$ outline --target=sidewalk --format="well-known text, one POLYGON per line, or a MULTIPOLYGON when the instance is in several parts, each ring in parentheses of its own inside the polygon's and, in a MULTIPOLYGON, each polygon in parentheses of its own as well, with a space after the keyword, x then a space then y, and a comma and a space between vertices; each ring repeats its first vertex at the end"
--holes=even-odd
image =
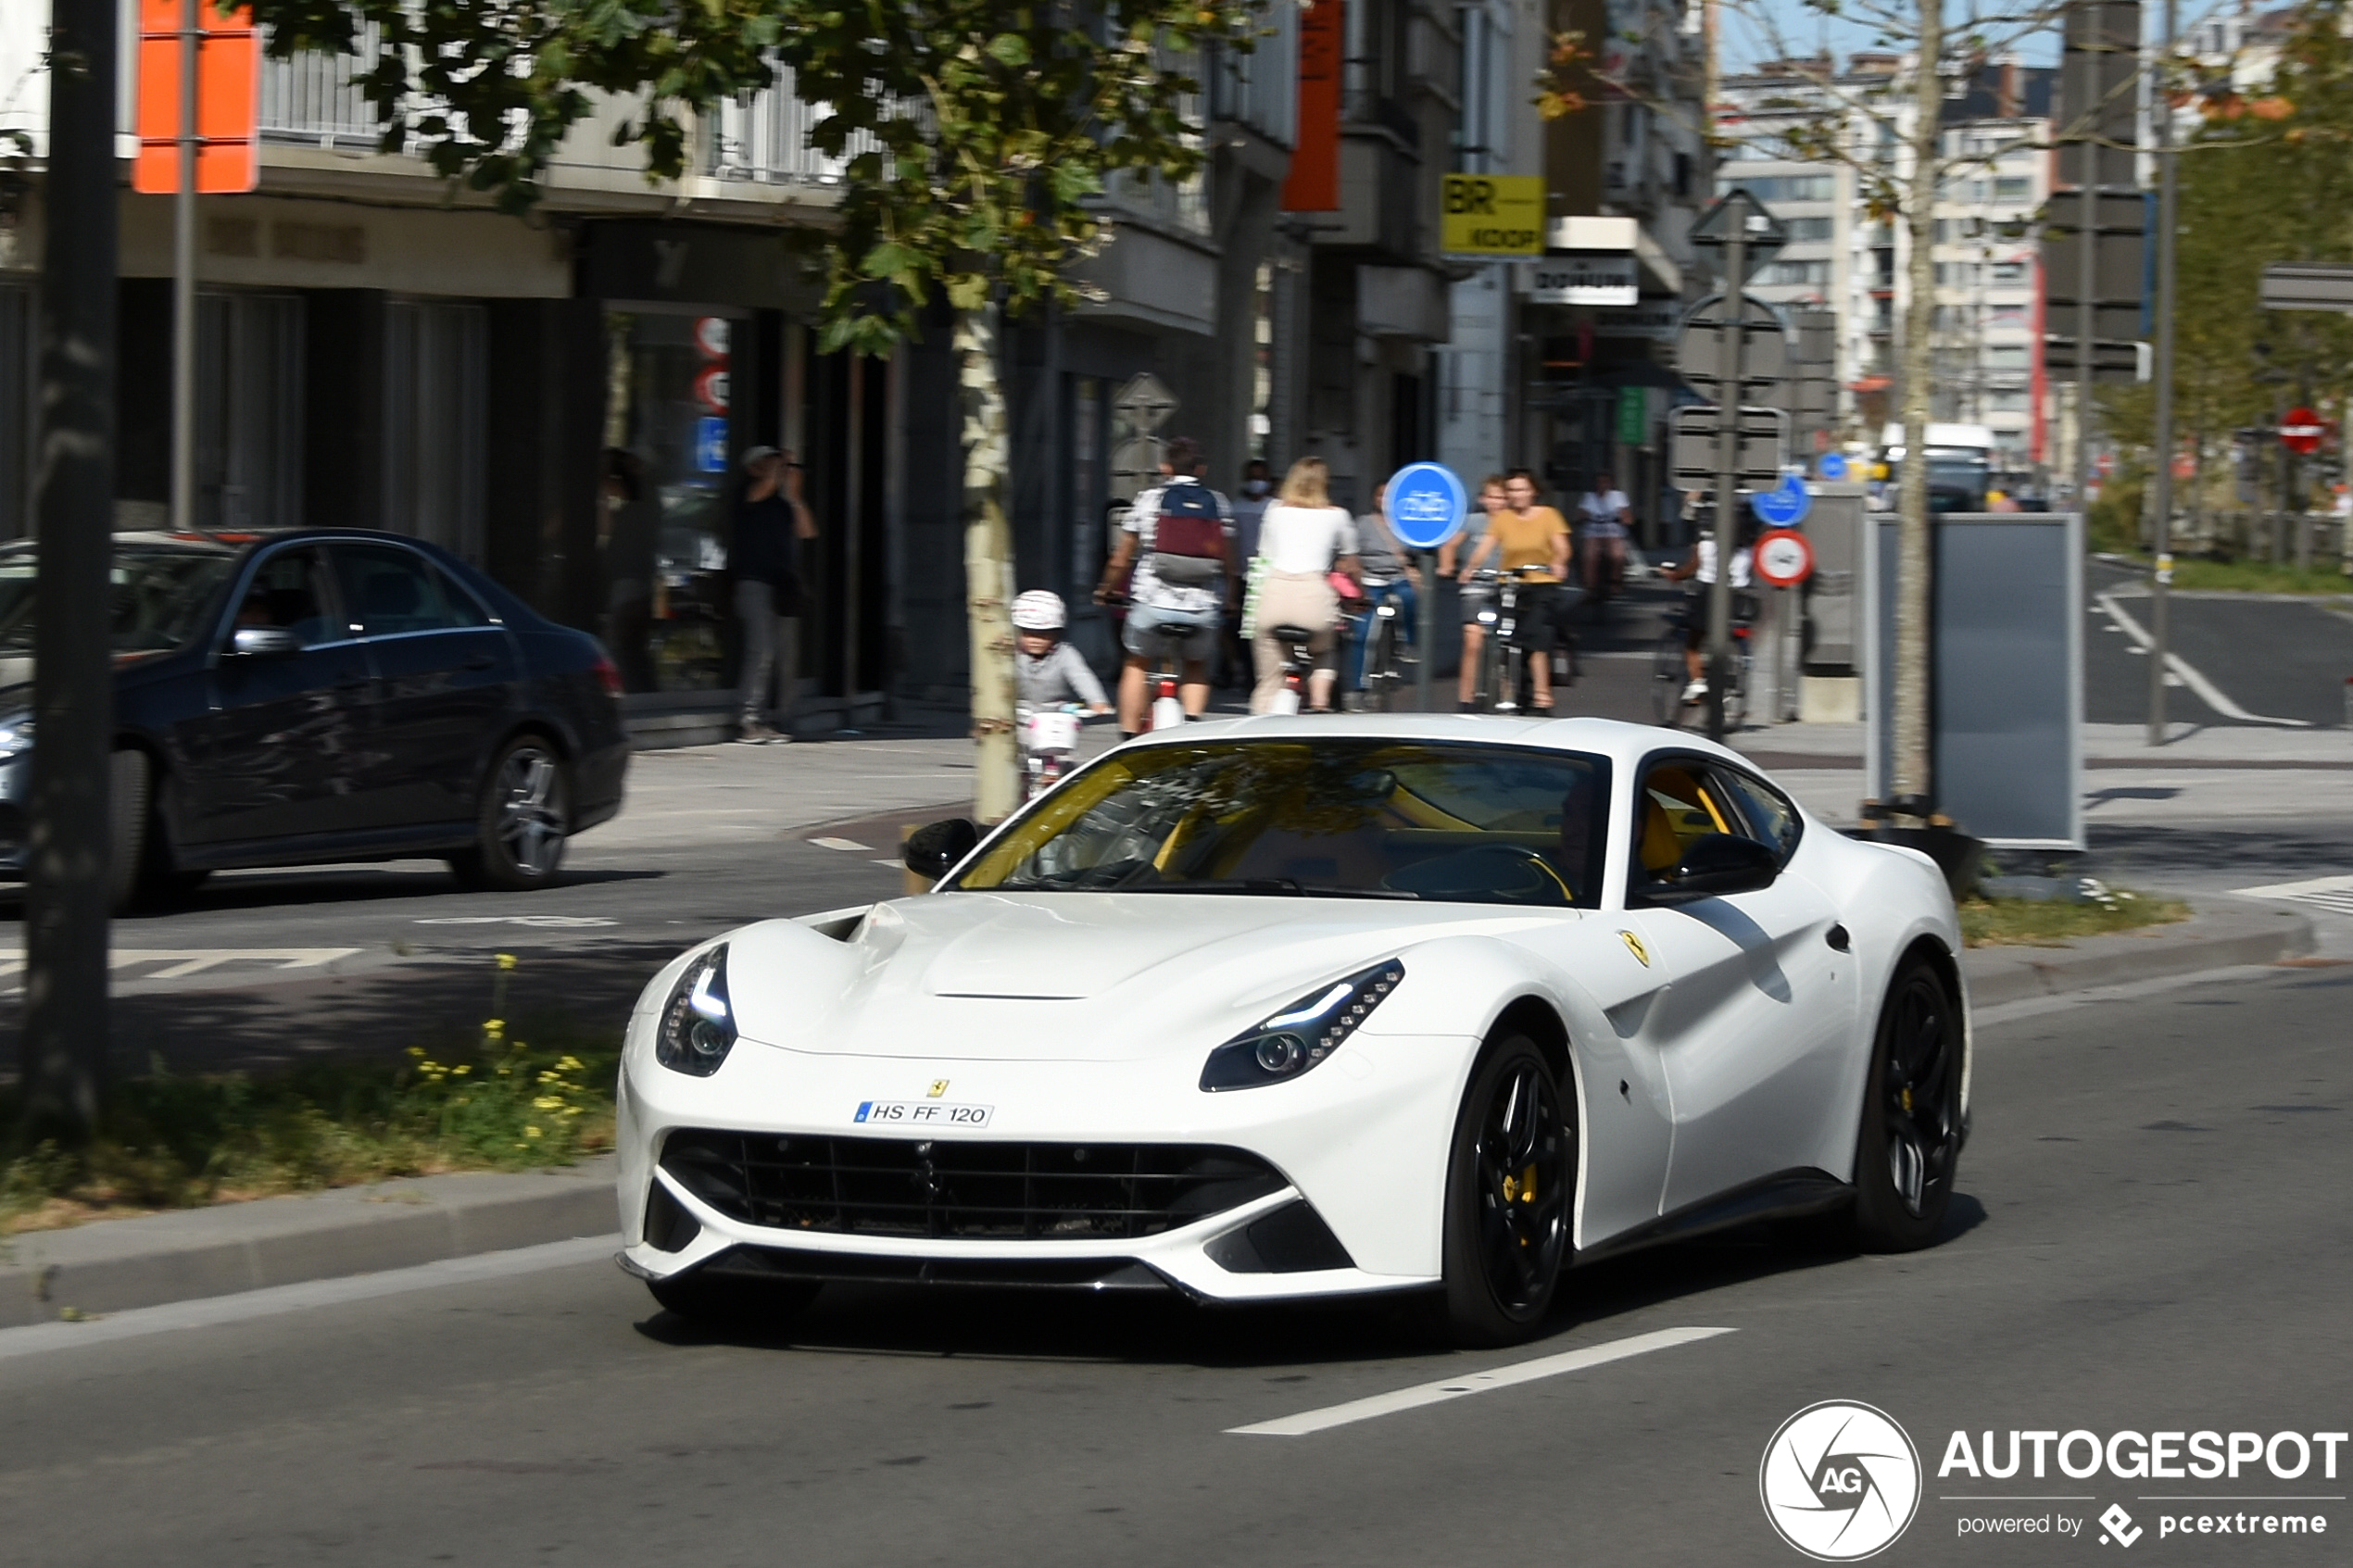
MULTIPOLYGON (((111 1221, 0 1239, 0 1328, 84 1317, 287 1285, 340 1278, 536 1245, 611 1235, 613 1160, 607 1155, 567 1169, 524 1173, 474 1173, 391 1181, 325 1192, 111 1221)), ((2192 922, 2049 948, 2005 947, 1972 949, 1962 958, 1974 1007, 1982 1010, 2029 999, 2170 980, 2236 966, 2292 960, 2312 949, 2312 923, 2285 909, 2199 901, 2192 922)))

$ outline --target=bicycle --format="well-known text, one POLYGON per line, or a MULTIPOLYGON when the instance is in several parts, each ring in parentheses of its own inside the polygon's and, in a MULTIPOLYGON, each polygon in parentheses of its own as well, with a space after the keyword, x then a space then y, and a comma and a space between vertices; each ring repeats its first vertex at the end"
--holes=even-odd
POLYGON ((1314 634, 1309 629, 1292 624, 1279 624, 1267 628, 1267 634, 1283 646, 1283 689, 1275 696, 1267 712, 1277 715, 1296 715, 1302 710, 1304 696, 1315 668, 1315 660, 1308 648, 1314 634))
MULTIPOLYGON (((1188 659, 1164 652, 1156 655, 1148 679, 1149 702, 1141 733, 1180 726, 1188 719, 1179 696, 1182 666, 1188 659)), ((1218 626, 1214 621, 1181 630, 1171 628, 1164 633, 1181 643, 1188 653, 1200 646, 1200 661, 1214 658, 1218 626)), ((1126 594, 1106 594, 1101 601, 1106 608, 1128 608, 1133 601, 1126 594)))
MULTIPOLYGON (((1506 571, 1484 567, 1473 575, 1477 584, 1490 592, 1476 620, 1485 634, 1475 699, 1492 713, 1511 715, 1522 712, 1521 694, 1530 686, 1528 661, 1531 652, 1521 641, 1523 620, 1520 600, 1522 587, 1532 581, 1541 568, 1522 567, 1506 571)), ((1573 641, 1567 659, 1571 671, 1576 668, 1573 641)))
POLYGON ((1361 684, 1365 711, 1392 712, 1403 683, 1402 646, 1411 638, 1410 630, 1402 624, 1402 608, 1395 594, 1382 593, 1376 598, 1366 622, 1366 642, 1361 684))
MULTIPOLYGON (((1676 728, 1686 710, 1705 713, 1705 698, 1686 703, 1683 693, 1691 681, 1686 655, 1695 624, 1704 641, 1704 619, 1694 621, 1695 602, 1689 602, 1672 612, 1654 653, 1652 682, 1653 708, 1655 721, 1664 727, 1676 728)), ((1726 730, 1737 730, 1744 721, 1747 683, 1753 660, 1750 650, 1751 618, 1734 614, 1723 707, 1726 730)))

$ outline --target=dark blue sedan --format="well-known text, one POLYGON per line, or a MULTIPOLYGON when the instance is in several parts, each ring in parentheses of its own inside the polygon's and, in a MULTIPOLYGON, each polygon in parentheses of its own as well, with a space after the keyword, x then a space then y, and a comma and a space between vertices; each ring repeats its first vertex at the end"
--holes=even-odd
MULTIPOLYGON (((214 869, 442 857, 470 886, 528 891, 555 879, 568 838, 619 811, 628 758, 617 669, 593 636, 554 623, 447 552, 404 536, 356 531, 305 530, 239 544, 163 534, 118 534, 111 575, 115 698, 113 894, 120 908, 145 895, 188 891, 214 869)), ((0 546, 0 877, 22 875, 31 746, 35 555, 30 543, 0 546)))

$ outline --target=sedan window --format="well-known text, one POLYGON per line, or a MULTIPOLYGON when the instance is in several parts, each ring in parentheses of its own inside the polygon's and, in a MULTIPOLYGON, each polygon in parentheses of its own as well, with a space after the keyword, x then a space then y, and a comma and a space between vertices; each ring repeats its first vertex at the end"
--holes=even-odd
POLYGON ((421 556, 396 546, 338 544, 334 554, 355 631, 366 636, 378 637, 480 626, 488 619, 475 603, 421 556))
POLYGON ((343 638, 333 616, 333 604, 324 562, 314 547, 283 549, 264 558, 258 567, 236 613, 235 627, 275 629, 290 632, 304 647, 343 638))

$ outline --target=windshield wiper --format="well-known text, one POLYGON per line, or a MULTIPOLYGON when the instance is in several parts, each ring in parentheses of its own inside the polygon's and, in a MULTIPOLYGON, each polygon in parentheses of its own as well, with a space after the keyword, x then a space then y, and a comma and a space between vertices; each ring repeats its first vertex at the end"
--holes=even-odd
POLYGON ((1156 893, 1237 893, 1248 895, 1419 900, 1419 893, 1393 889, 1341 887, 1337 885, 1304 884, 1290 878, 1269 877, 1265 878, 1220 879, 1170 883, 1118 887, 1113 891, 1156 893))

